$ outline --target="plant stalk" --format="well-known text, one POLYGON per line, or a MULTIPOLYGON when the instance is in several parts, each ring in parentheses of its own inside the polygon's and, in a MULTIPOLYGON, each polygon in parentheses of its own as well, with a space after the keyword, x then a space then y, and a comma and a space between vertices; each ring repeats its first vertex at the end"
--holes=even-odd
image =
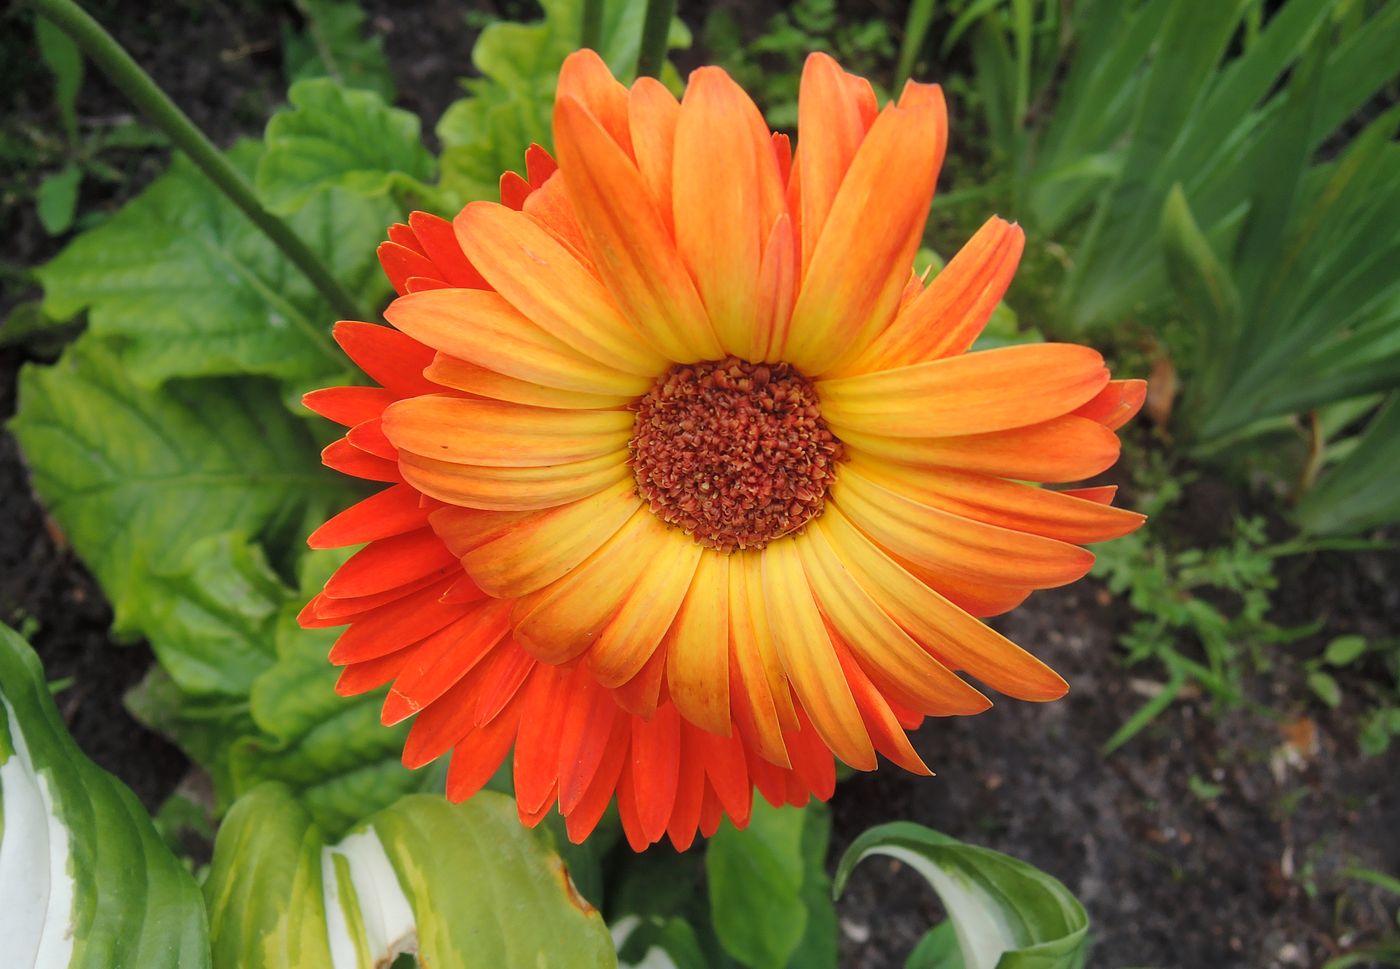
POLYGON ((599 51, 602 43, 602 28, 604 0, 583 0, 580 40, 579 48, 599 51))
POLYGON ((369 319, 363 307, 345 290, 317 256, 285 222, 262 206, 251 184, 210 141, 101 25, 72 0, 27 0, 38 13, 69 36, 114 85, 202 171, 206 177, 264 233, 310 281, 341 318, 369 319))
POLYGON ((676 0, 648 0, 643 27, 636 72, 638 77, 658 77, 666 59, 670 27, 674 14, 676 0))

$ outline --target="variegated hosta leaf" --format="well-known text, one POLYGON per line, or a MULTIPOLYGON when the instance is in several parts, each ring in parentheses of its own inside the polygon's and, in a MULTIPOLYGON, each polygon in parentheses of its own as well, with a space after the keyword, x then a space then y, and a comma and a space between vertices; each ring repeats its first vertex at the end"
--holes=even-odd
POLYGON ((68 735, 51 698, 37 657, 20 636, 0 625, 0 819, 0 964, 19 969, 111 969, 115 967, 199 969, 210 965, 204 910, 194 881, 160 839, 146 813, 128 788, 86 758, 68 735))
POLYGON ((374 969, 391 964, 397 954, 408 952, 433 969, 610 969, 617 964, 611 938, 599 914, 577 893, 557 855, 546 849, 539 837, 521 828, 510 799, 487 791, 458 806, 431 795, 409 795, 376 814, 338 843, 328 845, 305 809, 282 784, 266 782, 237 801, 220 830, 206 890, 216 969, 374 969))
POLYGON ((985 848, 964 844, 918 824, 899 822, 874 827, 855 840, 841 860, 833 883, 838 897, 853 869, 861 860, 875 853, 897 858, 924 876, 938 893, 948 914, 957 945, 953 947, 945 924, 934 930, 936 936, 920 946, 908 965, 942 969, 1083 969, 1089 920, 1083 907, 1062 883, 1024 862, 985 848))

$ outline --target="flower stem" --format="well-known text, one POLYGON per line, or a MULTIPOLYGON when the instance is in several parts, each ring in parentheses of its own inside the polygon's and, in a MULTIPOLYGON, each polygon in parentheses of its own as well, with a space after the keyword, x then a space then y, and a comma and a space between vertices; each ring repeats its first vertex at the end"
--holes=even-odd
POLYGON ((367 320, 367 313, 285 221, 264 208, 250 183, 188 118, 106 30, 72 0, 29 0, 30 5, 43 17, 67 34, 108 78, 180 150, 274 243, 317 289, 340 317, 367 320))
POLYGON ((675 0, 648 0, 643 27, 637 66, 637 76, 657 77, 665 63, 670 27, 675 9, 675 0))
POLYGON ((599 51, 602 43, 602 27, 604 0, 583 0, 582 18, 579 48, 599 51))

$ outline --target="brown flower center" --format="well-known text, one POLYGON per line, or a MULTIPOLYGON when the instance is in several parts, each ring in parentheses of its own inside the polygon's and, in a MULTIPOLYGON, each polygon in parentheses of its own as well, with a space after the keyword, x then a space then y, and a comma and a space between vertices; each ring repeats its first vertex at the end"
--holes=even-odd
POLYGON ((779 537, 794 533, 820 513, 844 447, 822 420, 817 392, 810 381, 787 364, 753 364, 730 356, 723 360, 675 366, 636 405, 635 433, 630 443, 631 461, 641 496, 659 518, 682 528, 701 543, 724 552, 760 548, 779 537))

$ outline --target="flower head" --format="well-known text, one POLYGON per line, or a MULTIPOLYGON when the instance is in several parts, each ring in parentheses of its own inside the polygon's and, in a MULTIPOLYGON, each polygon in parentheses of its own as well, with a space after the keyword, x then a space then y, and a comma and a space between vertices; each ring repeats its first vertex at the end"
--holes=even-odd
POLYGON ((775 805, 831 796, 835 756, 858 770, 874 769, 878 753, 914 772, 929 773, 907 736, 925 717, 978 713, 990 704, 958 671, 1016 699, 1052 700, 1067 689, 1055 672, 978 620, 1084 575, 1093 557, 1079 546, 1133 530, 1142 517, 1111 506, 1112 489, 1049 490, 1026 482, 1070 482, 1101 472, 1118 457, 1116 430, 1142 405, 1142 382, 1112 381, 1096 351, 1051 343, 966 353, 1006 288, 1023 247, 1020 228, 994 218, 930 281, 911 274, 943 152, 946 124, 940 88, 914 83, 881 111, 869 84, 814 54, 803 73, 796 154, 723 70, 696 70, 681 102, 650 78, 625 89, 591 51, 578 52, 562 69, 553 124, 559 162, 537 147, 526 155, 527 176, 503 175, 500 203, 472 202, 451 222, 418 213, 390 230, 379 256, 399 295, 384 314, 392 327, 341 322, 336 339, 379 386, 332 388, 307 395, 307 406, 350 429, 323 453, 327 466, 388 486, 329 521, 310 538, 316 547, 364 544, 304 609, 304 625, 348 627, 330 652, 347 695, 392 683, 382 714, 387 724, 415 715, 403 759, 415 767, 451 751, 447 794, 457 800, 476 792, 511 752, 520 817, 534 824, 557 803, 575 840, 589 833, 615 795, 628 839, 638 849, 668 834, 681 849, 728 817, 746 823, 754 789, 775 805))

